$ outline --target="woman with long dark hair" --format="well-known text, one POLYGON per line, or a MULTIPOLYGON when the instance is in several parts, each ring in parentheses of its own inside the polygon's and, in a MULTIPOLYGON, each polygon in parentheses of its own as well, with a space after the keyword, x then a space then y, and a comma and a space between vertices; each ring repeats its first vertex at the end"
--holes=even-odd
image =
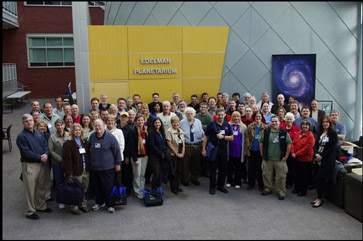
POLYGON ((160 173, 160 164, 161 160, 166 158, 167 141, 166 140, 164 128, 162 120, 158 116, 152 121, 152 125, 150 126, 148 138, 147 137, 149 159, 148 160, 152 169, 153 174, 152 183, 152 191, 158 190, 156 189, 161 186, 160 173))
POLYGON ((329 116, 324 116, 321 121, 319 128, 319 132, 315 144, 315 160, 319 165, 316 177, 317 191, 317 199, 311 202, 313 209, 321 206, 323 202, 323 197, 327 190, 330 178, 332 174, 334 168, 335 160, 335 149, 338 142, 338 138, 337 134, 333 128, 332 122, 329 116))

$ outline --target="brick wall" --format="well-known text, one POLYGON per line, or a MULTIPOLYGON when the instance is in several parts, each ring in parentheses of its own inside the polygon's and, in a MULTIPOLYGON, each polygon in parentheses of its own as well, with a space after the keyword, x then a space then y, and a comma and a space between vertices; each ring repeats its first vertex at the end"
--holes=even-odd
MULTIPOLYGON (((25 89, 32 91, 30 98, 52 98, 56 96, 65 94, 69 82, 72 82, 72 89, 76 92, 75 79, 75 71, 74 67, 52 68, 29 68, 27 58, 26 34, 44 33, 45 34, 56 34, 58 33, 69 34, 73 33, 72 14, 72 7, 53 7, 25 6, 23 1, 18 2, 18 14, 19 28, 3 30, 3 63, 16 63, 17 71, 18 81, 28 87, 25 89)), ((91 23, 95 25, 102 25, 104 20, 104 11, 99 8, 90 8, 91 23)))

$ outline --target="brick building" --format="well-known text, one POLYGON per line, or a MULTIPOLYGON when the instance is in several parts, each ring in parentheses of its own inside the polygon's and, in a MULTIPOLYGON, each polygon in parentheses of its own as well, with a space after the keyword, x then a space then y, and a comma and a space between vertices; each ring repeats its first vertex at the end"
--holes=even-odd
MULTIPOLYGON (((72 82, 72 88, 75 92, 75 78, 72 12, 72 3, 69 1, 52 2, 42 1, 21 1, 17 2, 3 2, 3 44, 2 48, 3 52, 3 72, 10 70, 11 73, 3 73, 3 99, 8 94, 7 90, 10 84, 15 81, 24 85, 26 90, 31 90, 30 98, 52 98, 59 95, 64 95, 67 88, 68 83, 72 82), (6 66, 4 70, 4 63, 6 66)), ((104 15, 103 2, 89 2, 89 10, 92 25, 103 25, 104 15)))

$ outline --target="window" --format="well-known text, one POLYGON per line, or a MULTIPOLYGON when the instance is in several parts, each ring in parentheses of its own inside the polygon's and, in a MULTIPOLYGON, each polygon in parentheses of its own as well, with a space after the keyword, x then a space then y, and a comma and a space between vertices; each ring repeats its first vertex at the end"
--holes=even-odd
POLYGON ((33 6, 31 5, 38 6, 72 6, 71 1, 27 1, 25 2, 27 6, 33 6))
MULTIPOLYGON (((72 2, 70 1, 25 1, 25 5, 28 6, 71 6, 72 4, 72 2)), ((106 4, 102 1, 89 1, 89 6, 94 7, 104 7, 105 5, 106 4)))
POLYGON ((28 56, 29 66, 32 67, 63 67, 74 66, 74 55, 73 36, 69 35, 41 35, 43 36, 35 35, 27 35, 28 56))

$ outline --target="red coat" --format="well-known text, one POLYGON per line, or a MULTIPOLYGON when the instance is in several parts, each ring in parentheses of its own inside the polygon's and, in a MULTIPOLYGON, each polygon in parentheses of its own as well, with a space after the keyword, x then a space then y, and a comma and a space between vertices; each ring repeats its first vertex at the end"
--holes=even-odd
POLYGON ((291 146, 291 154, 295 154, 298 161, 311 162, 314 154, 314 149, 315 139, 313 135, 310 131, 305 135, 304 136, 302 131, 298 131, 300 132, 297 132, 293 140, 293 142, 291 146))
MULTIPOLYGON (((290 136, 291 140, 294 140, 295 134, 296 136, 296 133, 300 131, 300 128, 293 124, 292 123, 292 127, 288 130, 290 131, 288 131, 290 136)), ((284 123, 280 123, 280 127, 284 129, 285 130, 287 130, 286 127, 286 122, 282 122, 284 123)))

